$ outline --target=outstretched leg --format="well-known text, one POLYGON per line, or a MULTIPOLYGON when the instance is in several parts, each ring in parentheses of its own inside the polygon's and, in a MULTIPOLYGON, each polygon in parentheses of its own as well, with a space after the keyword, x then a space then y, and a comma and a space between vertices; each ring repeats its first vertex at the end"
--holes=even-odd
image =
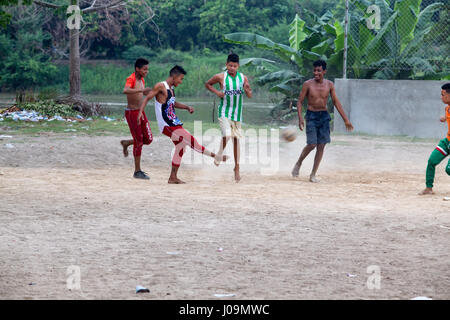
POLYGON ((307 144, 302 151, 302 152, 291 173, 293 177, 298 177, 299 175, 299 171, 303 161, 309 154, 315 147, 316 149, 316 144, 307 144))
POLYGON ((163 134, 169 136, 175 145, 175 150, 174 155, 172 159, 172 169, 171 174, 169 178, 169 183, 174 183, 179 184, 183 182, 177 178, 177 174, 184 152, 185 146, 190 146, 193 150, 211 157, 217 160, 224 161, 228 161, 228 156, 223 156, 217 155, 198 143, 198 141, 187 131, 183 127, 179 126, 173 128, 166 126, 163 131, 163 134))

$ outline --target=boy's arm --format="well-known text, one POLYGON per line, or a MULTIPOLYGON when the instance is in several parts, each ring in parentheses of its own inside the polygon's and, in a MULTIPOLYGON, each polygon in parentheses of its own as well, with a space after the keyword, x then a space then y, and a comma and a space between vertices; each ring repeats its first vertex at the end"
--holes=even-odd
POLYGON ((330 86, 331 86, 330 90, 331 96, 333 103, 344 121, 346 127, 348 131, 352 131, 353 130, 353 126, 347 117, 339 100, 337 97, 335 90, 334 84, 331 82, 330 86))
POLYGON ((138 120, 138 124, 140 124, 141 118, 143 114, 145 108, 149 100, 153 99, 161 90, 162 83, 157 83, 149 92, 146 96, 142 101, 139 107, 138 120))
POLYGON ((444 110, 444 116, 441 116, 440 118, 440 122, 446 122, 447 118, 447 108, 450 108, 450 107, 446 107, 444 110))
POLYGON ((249 83, 247 76, 244 76, 244 85, 243 83, 244 90, 248 98, 252 98, 252 90, 249 83))
POLYGON ((153 89, 154 88, 148 87, 147 87, 143 89, 143 95, 148 95, 153 89))
POLYGON ((179 102, 175 102, 174 107, 178 109, 182 109, 187 110, 191 113, 195 112, 194 111, 194 108, 186 105, 179 102))
POLYGON ((221 83, 221 78, 222 74, 217 74, 215 75, 205 83, 205 87, 210 91, 215 94, 220 98, 224 98, 224 92, 218 90, 214 88, 214 84, 219 83, 221 83))
POLYGON ((302 89, 299 95, 297 103, 297 107, 299 123, 299 127, 301 131, 303 130, 304 126, 304 120, 302 114, 302 107, 303 103, 308 91, 308 83, 306 82, 304 82, 302 88, 302 89))
POLYGON ((144 89, 136 89, 132 88, 128 85, 125 85, 123 92, 123 94, 128 94, 143 93, 144 91, 144 89))

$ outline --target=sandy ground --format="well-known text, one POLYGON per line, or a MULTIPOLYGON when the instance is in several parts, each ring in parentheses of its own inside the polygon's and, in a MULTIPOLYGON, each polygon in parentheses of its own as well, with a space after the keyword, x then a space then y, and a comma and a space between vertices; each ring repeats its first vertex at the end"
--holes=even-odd
POLYGON ((450 201, 443 201, 444 196, 450 196, 450 179, 444 171, 444 163, 437 168, 435 195, 425 197, 416 195, 424 186, 426 160, 437 142, 407 142, 393 139, 356 136, 334 136, 332 144, 328 146, 319 172, 320 184, 308 183, 313 157, 307 158, 298 179, 292 179, 289 173, 305 141, 304 135, 291 143, 280 143, 279 171, 271 175, 262 174, 258 165, 243 164, 243 180, 238 185, 232 181, 232 164, 215 167, 210 159, 204 164, 182 164, 180 177, 189 183, 185 185, 167 185, 172 144, 166 137, 157 137, 151 146, 144 147, 142 168, 152 176, 150 182, 132 179, 132 158, 123 158, 119 143, 120 137, 60 137, 51 135, 38 137, 19 136, 0 140, 0 299, 218 299, 214 294, 235 294, 231 299, 409 299, 420 296, 442 299, 450 299, 450 201), (68 288, 67 281, 73 278, 67 271, 71 265, 80 269, 80 290, 68 288), (135 294, 136 284, 150 289, 150 293, 135 294))

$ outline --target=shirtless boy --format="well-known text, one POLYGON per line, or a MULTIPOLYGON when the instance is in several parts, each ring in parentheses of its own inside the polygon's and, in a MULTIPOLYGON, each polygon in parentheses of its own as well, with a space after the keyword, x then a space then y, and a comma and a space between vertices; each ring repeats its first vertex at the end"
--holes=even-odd
POLYGON ((166 81, 157 83, 142 102, 139 109, 138 121, 145 121, 144 114, 145 107, 149 100, 155 98, 155 112, 160 132, 169 137, 173 142, 175 146, 175 152, 172 161, 172 168, 170 176, 168 180, 168 184, 184 184, 184 182, 177 177, 177 173, 180 166, 185 147, 189 146, 193 149, 198 152, 214 158, 217 161, 226 161, 228 157, 215 154, 199 144, 195 138, 187 131, 183 128, 183 124, 179 119, 175 113, 175 108, 187 110, 188 112, 193 113, 195 109, 176 101, 174 88, 182 83, 186 72, 181 66, 175 66, 170 71, 169 76, 166 81))
POLYGON ((120 142, 123 148, 123 153, 126 158, 128 155, 128 147, 133 144, 133 154, 135 162, 135 167, 134 178, 149 180, 150 179, 146 173, 142 171, 140 165, 142 149, 143 145, 149 145, 153 139, 152 133, 145 112, 143 115, 144 120, 138 124, 138 120, 139 106, 144 95, 146 95, 150 92, 151 88, 145 88, 145 77, 148 73, 148 66, 149 62, 146 60, 141 58, 136 60, 135 65, 135 72, 127 78, 123 93, 127 95, 127 107, 125 111, 125 116, 133 138, 132 140, 123 140, 120 142))
POLYGON ((297 104, 299 123, 299 127, 303 132, 304 124, 304 120, 302 114, 302 106, 306 97, 308 104, 307 111, 305 116, 306 122, 306 126, 307 144, 304 148, 299 158, 292 171, 292 177, 299 177, 299 171, 303 161, 311 151, 317 148, 314 161, 314 165, 311 173, 309 181, 315 183, 319 181, 316 176, 319 165, 323 156, 325 145, 330 142, 330 127, 329 123, 331 118, 327 110, 327 102, 330 95, 334 104, 344 121, 347 130, 352 131, 353 127, 346 115, 339 100, 336 95, 334 85, 331 81, 324 79, 326 72, 326 62, 322 60, 318 60, 313 63, 313 70, 314 78, 307 81, 303 84, 302 89, 297 104))

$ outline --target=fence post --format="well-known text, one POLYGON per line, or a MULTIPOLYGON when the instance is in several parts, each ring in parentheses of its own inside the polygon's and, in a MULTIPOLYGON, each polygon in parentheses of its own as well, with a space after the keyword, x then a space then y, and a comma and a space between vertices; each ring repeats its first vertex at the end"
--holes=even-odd
POLYGON ((343 79, 347 79, 347 61, 348 41, 348 32, 349 12, 349 0, 345 0, 345 17, 344 36, 344 48, 343 67, 343 79))

